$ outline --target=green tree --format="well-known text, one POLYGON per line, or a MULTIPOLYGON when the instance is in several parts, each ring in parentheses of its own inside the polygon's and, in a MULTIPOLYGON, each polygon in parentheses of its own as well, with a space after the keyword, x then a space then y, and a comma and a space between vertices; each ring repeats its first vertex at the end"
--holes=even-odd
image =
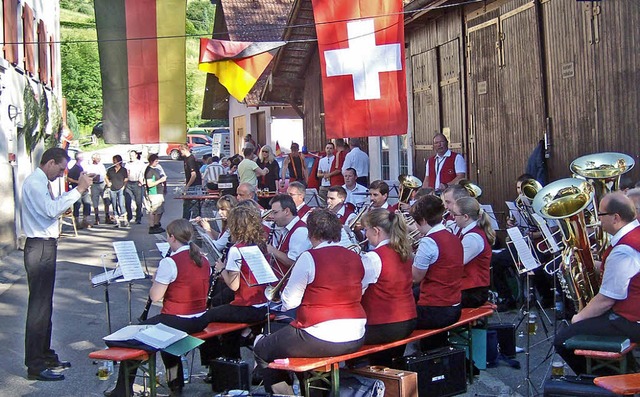
POLYGON ((215 12, 214 13, 215 8, 209 0, 201 0, 197 1, 188 2, 186 14, 187 22, 186 24, 187 34, 198 34, 200 35, 212 32, 214 18, 215 12))

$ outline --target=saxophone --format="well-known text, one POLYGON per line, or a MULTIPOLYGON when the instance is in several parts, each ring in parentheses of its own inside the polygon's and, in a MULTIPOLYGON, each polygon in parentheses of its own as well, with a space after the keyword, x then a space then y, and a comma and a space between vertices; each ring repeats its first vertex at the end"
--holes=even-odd
POLYGON ((592 201, 594 194, 593 185, 584 180, 573 178, 566 178, 554 182, 541 189, 535 197, 533 204, 534 211, 548 219, 554 219, 559 222, 565 248, 562 254, 562 262, 558 270, 559 281, 564 291, 574 302, 574 306, 579 313, 598 292, 601 280, 595 266, 585 219, 585 210, 592 201))

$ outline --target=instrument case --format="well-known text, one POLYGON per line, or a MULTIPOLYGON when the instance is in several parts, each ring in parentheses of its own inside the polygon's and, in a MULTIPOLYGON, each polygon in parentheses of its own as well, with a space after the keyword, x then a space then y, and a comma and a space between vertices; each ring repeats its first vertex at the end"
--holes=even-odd
POLYGON ((497 334, 497 341, 499 352, 503 355, 508 358, 516 358, 516 335, 515 324, 507 323, 500 323, 498 324, 489 324, 488 331, 495 330, 497 334))
POLYGON ((445 397, 465 393, 467 389, 466 376, 467 372, 465 366, 465 350, 449 347, 440 348, 432 350, 394 359, 392 364, 396 368, 416 372, 418 380, 418 395, 421 397, 445 397))
POLYGON ((544 397, 579 397, 583 396, 587 397, 602 397, 621 396, 598 386, 593 383, 594 376, 583 375, 579 376, 569 376, 568 375, 558 378, 552 378, 545 381, 544 388, 544 397))
POLYGON ((209 364, 209 373, 211 374, 212 382, 211 384, 213 392, 220 392, 228 390, 250 390, 250 375, 249 366, 247 362, 241 360, 221 358, 213 359, 209 364))
POLYGON ((385 386, 385 395, 401 397, 414 397, 418 395, 417 382, 417 373, 405 370, 401 370, 380 366, 367 366, 360 368, 350 370, 351 373, 370 378, 381 380, 385 386))

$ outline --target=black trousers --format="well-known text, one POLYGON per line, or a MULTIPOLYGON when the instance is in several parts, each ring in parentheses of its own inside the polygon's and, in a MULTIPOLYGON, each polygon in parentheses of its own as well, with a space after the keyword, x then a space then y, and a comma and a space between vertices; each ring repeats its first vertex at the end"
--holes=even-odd
POLYGON ((467 289, 462 291, 461 304, 462 308, 476 308, 481 306, 488 301, 489 294, 489 286, 485 287, 480 287, 467 289))
MULTIPOLYGON (((432 306, 417 306, 418 319, 416 329, 438 329, 448 326, 457 322, 461 315, 461 305, 455 306, 438 307, 432 306)), ((425 351, 444 346, 448 344, 448 333, 444 332, 427 338, 423 338, 420 342, 421 350, 425 351)))
POLYGON ((132 202, 133 204, 135 201, 136 209, 136 213, 135 220, 140 221, 143 216, 143 192, 144 186, 139 186, 137 182, 128 182, 125 191, 125 206, 127 214, 127 220, 131 221, 133 218, 132 202))
MULTIPOLYGON (((393 342, 408 337, 416 327, 418 319, 413 319, 401 322, 373 325, 366 325, 365 338, 364 344, 379 344, 393 342)), ((368 356, 368 363, 371 365, 391 366, 393 358, 403 356, 406 345, 402 345, 397 347, 385 350, 368 356)))
POLYGON ((286 371, 273 370, 268 368, 268 364, 276 359, 280 359, 292 357, 324 357, 340 355, 351 353, 356 351, 364 344, 364 338, 353 341, 337 343, 325 341, 314 337, 305 331, 289 325, 267 336, 260 340, 254 348, 256 363, 263 375, 265 391, 269 393, 273 392, 272 385, 280 382, 290 380, 286 371))
POLYGON ((29 293, 25 337, 25 363, 29 373, 37 374, 48 367, 50 363, 58 361, 58 357, 51 347, 52 321, 52 305, 56 272, 57 244, 57 239, 27 238, 24 249, 24 263, 27 275, 29 293))
MULTIPOLYGON (((556 351, 565 361, 576 374, 582 374, 586 372, 586 359, 581 356, 577 356, 573 354, 573 350, 566 349, 563 344, 566 340, 576 335, 613 336, 623 336, 627 337, 633 342, 640 342, 640 323, 630 321, 621 316, 617 315, 612 310, 602 315, 574 323, 560 330, 555 337, 554 344, 556 351)), ((631 369, 637 368, 636 362, 631 361, 631 369)), ((604 372, 597 375, 609 375, 613 373, 604 372)))
MULTIPOLYGON (((140 323, 143 324, 156 324, 161 323, 170 327, 181 330, 190 334, 201 331, 206 327, 208 323, 203 316, 192 318, 186 318, 165 314, 160 314, 140 323)), ((179 390, 184 386, 183 369, 181 358, 165 352, 161 352, 161 356, 166 369, 167 382, 170 390, 179 390)), ((112 396, 126 396, 125 380, 125 376, 129 376, 129 395, 133 395, 133 386, 135 379, 137 368, 132 365, 128 366, 131 368, 128 374, 125 374, 124 365, 120 365, 118 377, 115 389, 114 388, 112 396)))

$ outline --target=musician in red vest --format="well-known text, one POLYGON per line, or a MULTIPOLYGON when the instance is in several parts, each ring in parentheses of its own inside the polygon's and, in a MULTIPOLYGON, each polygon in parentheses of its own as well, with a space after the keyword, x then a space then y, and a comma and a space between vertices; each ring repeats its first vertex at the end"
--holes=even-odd
POLYGON ((306 224, 300 220, 295 203, 292 197, 287 195, 276 195, 270 202, 272 211, 271 215, 275 224, 276 228, 274 237, 267 247, 269 254, 273 256, 277 263, 279 270, 284 273, 289 267, 293 265, 300 255, 311 247, 311 243, 308 238, 308 232, 306 224))
POLYGON ((490 268, 492 253, 492 246, 495 241, 496 234, 491 225, 489 216, 481 207, 476 198, 464 197, 457 200, 452 208, 451 213, 458 227, 457 235, 462 242, 464 253, 464 274, 462 280, 462 307, 469 307, 473 308, 482 306, 488 300, 490 281, 490 268))
MULTIPOLYGON (((462 244, 459 238, 449 232, 442 223, 442 216, 445 210, 442 201, 436 196, 427 195, 419 199, 411 208, 410 213, 416 222, 420 231, 426 235, 420 241, 413 263, 412 274, 414 283, 419 283, 419 295, 417 303, 418 329, 436 329, 448 326, 458 321, 461 314, 461 281, 464 270, 463 265, 463 253, 462 244)), ((423 351, 433 348, 444 346, 447 342, 447 333, 442 333, 435 336, 421 340, 421 347, 423 351)))
POLYGON ((389 187, 387 183, 382 180, 376 180, 371 182, 369 186, 369 194, 372 204, 371 209, 381 208, 389 211, 390 212, 395 212, 397 209, 397 204, 391 205, 387 202, 389 191, 389 187))
POLYGON ((424 187, 433 188, 438 191, 444 191, 450 185, 456 184, 461 180, 465 178, 466 172, 466 163, 461 154, 449 150, 447 138, 442 134, 435 134, 433 141, 433 147, 437 154, 427 160, 425 178, 423 184, 424 187))
MULTIPOLYGON (((266 255, 266 235, 263 230, 261 216, 256 207, 251 205, 239 205, 230 211, 227 221, 230 237, 234 244, 228 251, 225 263, 217 261, 215 265, 215 271, 220 274, 219 282, 224 282, 234 293, 234 299, 230 304, 220 305, 208 310, 204 316, 208 322, 254 323, 265 319, 267 311, 267 300, 265 294, 266 285, 258 285, 254 275, 243 257, 242 248, 256 246, 266 255)), ((221 356, 229 358, 240 358, 241 331, 226 334, 220 339, 208 339, 201 349, 202 362, 221 356)))
POLYGON ((346 190, 341 186, 331 186, 328 191, 327 196, 327 208, 338 217, 342 225, 349 224, 349 221, 355 217, 355 207, 353 204, 345 202, 347 195, 346 190))
POLYGON ((306 188, 304 184, 300 182, 291 182, 287 189, 287 193, 293 200, 296 206, 297 210, 297 216, 305 223, 312 208, 305 203, 306 192, 306 188))
POLYGON ((285 157, 282 168, 282 178, 279 183, 281 187, 284 187, 287 171, 289 172, 289 182, 297 181, 307 184, 307 170, 303 154, 299 152, 299 145, 293 141, 290 148, 291 152, 285 157))
MULTIPOLYGON (((571 319, 572 324, 558 332, 554 341, 556 351, 566 362, 576 374, 585 373, 586 365, 584 357, 574 355, 572 350, 566 349, 563 344, 568 339, 576 335, 614 336, 627 337, 633 342, 640 343, 640 224, 636 218, 636 210, 633 202, 621 192, 614 192, 604 196, 599 204, 598 215, 603 231, 611 235, 611 245, 605 252, 603 256, 602 282, 599 291, 580 312, 571 319)), ((630 372, 637 371, 637 365, 631 352, 630 372)))
POLYGON ((297 308, 296 318, 289 325, 262 339, 257 343, 254 349, 257 364, 263 374, 265 390, 271 394, 273 384, 290 379, 288 373, 269 369, 267 364, 277 359, 296 357, 318 357, 342 355, 357 351, 364 342, 366 315, 361 303, 362 279, 364 275, 364 269, 360 257, 355 253, 339 245, 341 225, 336 216, 326 209, 313 211, 308 220, 309 235, 313 248, 303 253, 296 262, 288 282, 281 295, 282 305, 285 310, 297 308))
MULTIPOLYGON (((192 240, 193 234, 193 228, 189 221, 182 219, 176 219, 166 226, 167 240, 171 249, 170 255, 160 261, 149 295, 154 302, 163 301, 161 313, 144 321, 143 324, 156 324, 161 323, 188 333, 194 333, 203 330, 209 322, 205 316, 210 273, 209 262, 192 240)), ((161 351, 162 358, 166 369, 167 382, 173 396, 179 394, 184 386, 183 371, 181 358, 161 351)), ((120 365, 118 380, 114 389, 103 393, 107 396, 118 396, 133 395, 133 384, 135 379, 136 369, 135 365, 131 365, 132 369, 129 374, 129 389, 127 394, 125 379, 124 365, 120 365)))
MULTIPOLYGON (((367 315, 367 321, 365 339, 365 344, 377 344, 391 342, 405 338, 415 329, 417 313, 412 288, 412 244, 408 238, 407 227, 402 215, 379 209, 372 209, 362 216, 369 244, 376 248, 362 257, 365 273, 362 283, 363 291, 362 304, 367 315)), ((390 366, 392 362, 392 358, 402 356, 405 346, 400 346, 369 357, 370 364, 390 366)))

